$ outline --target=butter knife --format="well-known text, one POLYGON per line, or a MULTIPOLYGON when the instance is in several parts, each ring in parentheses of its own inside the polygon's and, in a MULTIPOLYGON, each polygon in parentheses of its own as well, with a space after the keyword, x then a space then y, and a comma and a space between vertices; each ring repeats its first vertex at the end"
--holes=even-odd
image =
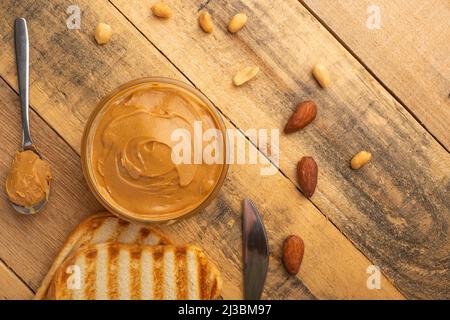
POLYGON ((244 269, 244 300, 258 300, 261 298, 268 269, 269 259, 269 255, 268 240, 262 219, 257 209, 250 199, 244 199, 243 204, 243 247, 244 269))

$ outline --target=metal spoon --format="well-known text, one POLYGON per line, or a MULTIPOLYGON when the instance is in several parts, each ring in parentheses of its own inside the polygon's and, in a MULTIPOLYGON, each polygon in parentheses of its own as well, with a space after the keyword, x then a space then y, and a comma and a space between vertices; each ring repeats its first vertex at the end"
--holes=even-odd
MULTIPOLYGON (((16 18, 14 26, 15 48, 17 71, 18 75, 19 91, 21 106, 22 130, 22 151, 30 150, 37 154, 41 158, 42 158, 32 143, 29 121, 29 46, 27 26, 26 20, 23 18, 16 18)), ((31 207, 24 207, 11 202, 14 209, 19 213, 28 215, 39 212, 47 202, 47 197, 31 207)))

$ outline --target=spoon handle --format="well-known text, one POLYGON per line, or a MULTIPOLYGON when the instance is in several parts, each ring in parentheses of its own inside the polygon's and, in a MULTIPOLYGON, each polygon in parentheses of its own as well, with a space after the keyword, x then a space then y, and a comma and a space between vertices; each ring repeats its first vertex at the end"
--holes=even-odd
POLYGON ((15 45, 15 49, 19 89, 19 93, 21 105, 22 127, 22 146, 24 150, 32 149, 32 142, 29 123, 29 44, 27 26, 26 20, 23 18, 16 18, 14 27, 15 45))

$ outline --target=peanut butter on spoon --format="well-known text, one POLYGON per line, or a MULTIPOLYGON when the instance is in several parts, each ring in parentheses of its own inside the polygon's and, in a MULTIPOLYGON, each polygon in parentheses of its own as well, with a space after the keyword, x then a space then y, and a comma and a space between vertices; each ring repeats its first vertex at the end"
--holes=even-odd
POLYGON ((22 152, 17 152, 12 163, 12 168, 6 180, 6 192, 11 202, 24 207, 32 207, 48 197, 50 189, 51 175, 51 171, 49 163, 45 160, 41 159, 36 153, 31 150, 27 150, 22 152))

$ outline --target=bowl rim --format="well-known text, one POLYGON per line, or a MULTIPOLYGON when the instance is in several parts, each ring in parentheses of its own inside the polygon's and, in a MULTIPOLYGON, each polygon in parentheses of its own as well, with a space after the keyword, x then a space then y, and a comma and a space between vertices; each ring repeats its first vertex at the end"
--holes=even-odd
POLYGON ((168 223, 189 217, 205 209, 218 194, 225 180, 229 167, 229 140, 224 121, 219 111, 203 93, 193 86, 179 80, 166 77, 154 76, 156 77, 143 77, 129 81, 121 85, 110 92, 102 98, 91 112, 87 121, 84 127, 81 143, 81 162, 83 174, 90 190, 98 201, 110 212, 128 221, 147 223, 168 223), (170 217, 160 216, 145 217, 141 214, 134 214, 128 209, 128 213, 113 206, 109 201, 105 199, 97 189, 89 170, 88 147, 88 140, 92 127, 94 121, 99 113, 110 100, 122 91, 134 86, 151 82, 169 84, 180 87, 188 91, 202 101, 213 115, 218 125, 218 129, 222 132, 225 155, 225 162, 222 167, 220 175, 213 189, 205 199, 196 207, 191 211, 170 217))

